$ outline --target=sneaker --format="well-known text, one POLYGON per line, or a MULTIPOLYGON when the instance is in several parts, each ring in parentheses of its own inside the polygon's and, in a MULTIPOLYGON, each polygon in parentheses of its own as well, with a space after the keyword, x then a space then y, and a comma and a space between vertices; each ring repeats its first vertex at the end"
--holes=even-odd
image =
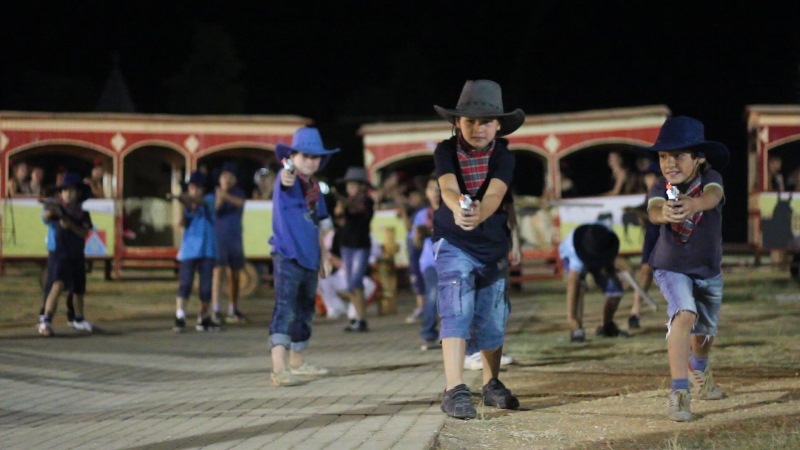
POLYGON ((483 386, 483 394, 484 404, 487 405, 493 406, 500 409, 515 409, 519 408, 519 400, 512 394, 510 390, 506 388, 502 382, 495 378, 492 378, 487 384, 483 386))
POLYGON ((296 368, 289 368, 288 370, 292 375, 299 376, 325 376, 330 374, 330 370, 326 368, 318 367, 305 363, 302 364, 302 365, 296 368))
POLYGON ((244 324, 248 322, 247 318, 240 311, 236 310, 232 313, 228 313, 227 317, 226 318, 226 322, 244 324))
POLYGON ((679 422, 687 422, 692 420, 692 414, 690 410, 691 396, 690 392, 684 389, 681 389, 671 392, 669 398, 668 413, 671 420, 679 422))
POLYGON ((640 317, 635 315, 631 315, 628 320, 628 328, 632 330, 633 329, 639 329, 641 328, 640 323, 640 317))
POLYGON ((226 322, 226 318, 219 312, 213 312, 210 316, 212 323, 218 326, 222 325, 226 322))
POLYGON ((473 419, 477 417, 477 412, 471 401, 471 393, 465 384, 461 384, 448 391, 445 391, 443 397, 441 405, 441 410, 449 416, 458 419, 473 419))
POLYGON ((613 321, 606 324, 599 326, 596 331, 596 335, 602 337, 628 337, 629 334, 619 329, 613 321))
POLYGON ((415 308, 414 310, 405 320, 406 323, 411 324, 416 322, 420 320, 421 316, 422 316, 423 310, 422 308, 415 308))
POLYGON ((206 316, 201 319, 199 318, 196 328, 197 331, 206 332, 219 331, 219 326, 212 321, 211 316, 206 316))
POLYGON ((173 331, 177 333, 181 333, 181 332, 185 331, 186 323, 185 318, 176 318, 174 324, 173 331))
POLYGON ((576 343, 580 343, 585 342, 585 330, 581 328, 580 329, 572 330, 570 333, 570 342, 576 343))
POLYGON ((696 398, 704 400, 718 400, 724 398, 724 393, 714 382, 712 372, 710 366, 707 366, 705 371, 694 371, 690 365, 689 367, 690 381, 697 389, 696 398))
POLYGON ((50 322, 44 321, 40 321, 37 327, 39 334, 46 337, 50 337, 54 335, 54 331, 50 322))
POLYGON ((351 319, 349 324, 345 327, 344 331, 349 332, 368 332, 368 325, 366 319, 351 319))
POLYGON ((270 376, 271 385, 276 386, 295 386, 303 384, 308 381, 299 378, 286 370, 283 370, 279 372, 271 372, 271 378, 270 376))
MULTIPOLYGON (((465 356, 464 367, 465 370, 481 370, 483 367, 483 360, 480 352, 476 352, 465 356)), ((509 355, 504 354, 501 355, 500 366, 506 366, 511 364, 514 362, 514 358, 509 355)))
POLYGON ((78 320, 73 321, 73 325, 74 329, 78 331, 82 331, 88 333, 92 333, 93 331, 93 327, 92 323, 87 320, 83 319, 85 320, 77 321, 78 320))
POLYGON ((423 351, 439 349, 442 347, 441 344, 438 339, 434 340, 427 340, 422 344, 421 349, 423 351))

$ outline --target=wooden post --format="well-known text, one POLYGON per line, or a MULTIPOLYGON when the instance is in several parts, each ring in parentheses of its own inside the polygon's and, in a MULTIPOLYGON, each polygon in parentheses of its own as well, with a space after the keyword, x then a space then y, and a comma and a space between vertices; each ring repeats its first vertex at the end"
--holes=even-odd
POLYGON ((378 270, 378 278, 381 285, 381 296, 379 304, 379 315, 397 314, 396 298, 397 292, 397 272, 395 262, 395 258, 398 248, 395 240, 396 232, 394 227, 388 226, 384 228, 384 238, 382 246, 382 255, 377 264, 378 270))

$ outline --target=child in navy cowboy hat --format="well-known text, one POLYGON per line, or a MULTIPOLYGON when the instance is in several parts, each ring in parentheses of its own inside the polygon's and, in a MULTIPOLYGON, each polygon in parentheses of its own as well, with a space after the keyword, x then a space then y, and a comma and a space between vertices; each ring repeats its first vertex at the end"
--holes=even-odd
POLYGON ((187 194, 180 197, 184 207, 181 223, 185 229, 176 259, 180 262, 179 277, 179 286, 176 298, 176 315, 174 332, 184 332, 186 323, 185 306, 191 295, 195 271, 199 274, 199 287, 200 309, 198 313, 196 331, 216 331, 219 327, 212 317, 210 305, 212 294, 213 271, 217 254, 215 226, 214 196, 210 194, 205 194, 204 187, 207 181, 206 174, 198 170, 191 174, 187 186, 187 194))
POLYGON ((347 326, 344 331, 368 332, 368 325, 365 316, 365 297, 363 280, 369 268, 369 260, 371 247, 370 226, 374 213, 374 202, 368 194, 367 189, 372 187, 367 178, 366 168, 361 167, 349 167, 340 182, 345 184, 346 196, 340 196, 335 209, 335 215, 344 217, 344 226, 339 230, 342 262, 348 288, 356 314, 347 326))
POLYGON ((38 327, 39 333, 44 336, 53 336, 52 319, 56 311, 60 295, 65 291, 73 295, 75 315, 73 326, 78 331, 92 332, 92 324, 84 318, 84 296, 86 289, 86 264, 84 251, 86 238, 93 227, 89 212, 82 209, 81 204, 91 196, 90 187, 84 183, 77 173, 67 172, 56 187, 57 200, 46 204, 42 219, 49 227, 47 243, 48 252, 47 279, 45 287, 46 296, 44 309, 38 327))
POLYGON ((703 123, 690 117, 671 117, 663 124, 655 144, 645 149, 658 153, 658 160, 664 177, 655 182, 650 191, 648 210, 650 221, 661 226, 659 237, 649 259, 657 283, 668 304, 668 354, 672 381, 668 413, 673 421, 688 421, 692 419, 690 381, 696 386, 696 398, 712 400, 723 398, 724 393, 714 382, 708 360, 717 330, 718 315, 722 300, 723 282, 721 268, 722 245, 721 226, 722 218, 721 213, 724 196, 723 180, 719 172, 728 164, 729 154, 726 145, 705 139, 703 123), (674 187, 679 191, 676 197, 674 187))
POLYGON ((598 287, 602 289, 606 299, 602 316, 602 322, 596 331, 597 336, 609 337, 626 336, 624 332, 620 331, 613 319, 621 299, 623 291, 614 263, 619 251, 619 239, 613 231, 602 223, 582 224, 569 233, 559 246, 559 253, 567 278, 567 315, 571 342, 585 342, 585 334, 583 323, 584 297, 588 287, 585 280, 587 273, 591 273, 598 287))
POLYGON ((271 383, 276 386, 288 386, 300 384, 309 377, 326 375, 328 370, 305 363, 304 350, 308 347, 311 336, 318 276, 327 276, 331 270, 330 256, 326 248, 320 244, 324 237, 333 227, 324 199, 320 192, 319 182, 313 177, 339 149, 328 149, 324 147, 319 131, 312 127, 303 127, 295 132, 291 145, 280 143, 275 147, 278 159, 284 161, 284 168, 280 170, 273 193, 273 235, 270 239, 276 297, 270 327, 269 341, 272 363, 271 383))
POLYGON ((455 136, 439 143, 434 152, 436 174, 441 190, 442 205, 434 214, 435 265, 438 279, 438 306, 441 317, 440 337, 442 341, 446 386, 441 408, 449 416, 461 419, 476 418, 476 411, 471 402, 470 392, 463 380, 466 340, 472 338, 483 358, 483 399, 485 404, 504 409, 517 409, 520 401, 498 379, 509 306, 505 298, 509 245, 508 215, 503 207, 503 200, 510 186, 514 169, 514 159, 503 136, 510 134, 522 125, 525 119, 524 111, 518 109, 508 112, 504 111, 500 85, 490 80, 470 80, 465 83, 455 109, 434 106, 435 111, 454 126, 455 136), (465 194, 473 200, 467 201, 465 194), (465 200, 463 208, 460 199, 465 200))

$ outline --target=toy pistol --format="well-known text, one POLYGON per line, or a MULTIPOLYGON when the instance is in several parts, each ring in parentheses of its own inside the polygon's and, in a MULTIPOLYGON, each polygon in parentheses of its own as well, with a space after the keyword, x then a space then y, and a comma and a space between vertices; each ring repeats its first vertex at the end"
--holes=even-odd
POLYGON ((666 192, 668 199, 674 201, 678 200, 678 197, 680 193, 677 187, 674 186, 669 183, 667 183, 666 188, 667 186, 666 192))
POLYGON ((463 211, 467 211, 471 208, 472 202, 472 201, 471 197, 467 194, 463 194, 459 196, 459 202, 460 206, 463 211))
POLYGON ((292 173, 294 173, 295 169, 295 166, 293 162, 290 158, 283 158, 281 161, 283 165, 284 170, 286 170, 292 173))

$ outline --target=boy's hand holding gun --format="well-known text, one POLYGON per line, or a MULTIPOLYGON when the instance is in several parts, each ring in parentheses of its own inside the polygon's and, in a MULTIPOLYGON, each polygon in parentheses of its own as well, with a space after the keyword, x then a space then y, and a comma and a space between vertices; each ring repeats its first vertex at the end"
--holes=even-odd
POLYGON ((296 181, 296 174, 295 167, 293 161, 289 158, 282 159, 283 169, 285 169, 281 171, 281 182, 283 186, 290 187, 294 185, 296 181))
POLYGON ((467 194, 463 194, 459 196, 460 211, 456 215, 455 219, 458 226, 467 231, 473 230, 479 225, 480 219, 480 201, 474 200, 467 194))
POLYGON ((672 223, 680 223, 684 221, 686 217, 686 212, 684 208, 683 202, 680 198, 680 192, 678 188, 667 182, 666 188, 667 202, 665 202, 662 210, 662 214, 666 221, 672 223))

